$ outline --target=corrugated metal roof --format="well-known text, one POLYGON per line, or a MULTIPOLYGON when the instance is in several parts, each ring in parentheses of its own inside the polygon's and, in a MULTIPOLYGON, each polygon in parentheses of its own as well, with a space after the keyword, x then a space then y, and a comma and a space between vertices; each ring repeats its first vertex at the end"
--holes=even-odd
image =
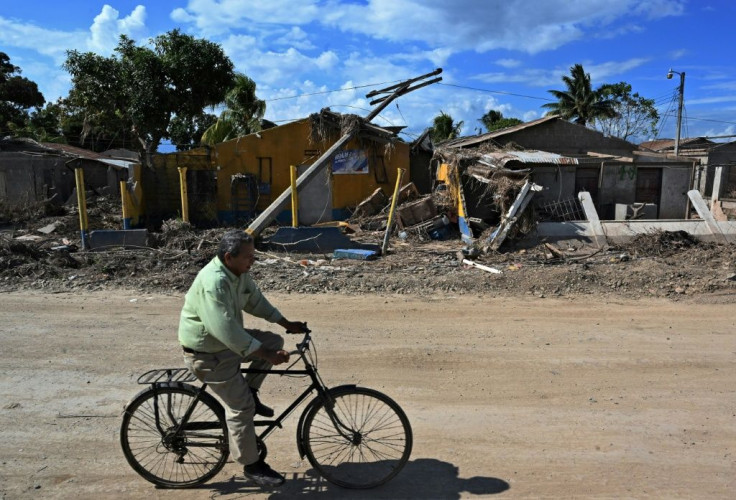
MULTIPOLYGON (((647 141, 640 144, 641 147, 656 151, 660 151, 668 149, 674 149, 675 139, 659 139, 657 140, 647 141)), ((687 146, 692 147, 696 147, 700 146, 706 148, 716 145, 716 143, 704 137, 694 137, 690 138, 682 138, 680 141, 680 147, 687 146)))
POLYGON ((40 144, 46 148, 51 150, 58 151, 70 154, 75 156, 84 158, 88 159, 97 160, 103 157, 102 155, 93 151, 73 146, 67 144, 44 142, 40 144))
POLYGON ((130 169, 134 165, 138 163, 136 162, 127 160, 123 160, 107 158, 97 158, 96 161, 115 167, 115 168, 130 169))
POLYGON ((540 151, 499 151, 497 152, 487 153, 481 156, 479 162, 495 166, 502 167, 507 163, 514 161, 522 163, 542 163, 562 165, 576 165, 579 163, 578 158, 559 155, 555 153, 540 151))

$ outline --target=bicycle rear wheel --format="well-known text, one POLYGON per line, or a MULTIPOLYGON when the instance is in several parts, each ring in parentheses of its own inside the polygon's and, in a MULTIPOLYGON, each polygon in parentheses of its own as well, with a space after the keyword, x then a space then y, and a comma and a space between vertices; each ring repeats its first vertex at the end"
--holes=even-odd
POLYGON ((214 477, 224 466, 229 455, 227 426, 222 406, 209 394, 201 393, 200 398, 187 422, 180 432, 175 432, 197 393, 197 388, 179 383, 162 383, 143 391, 126 407, 121 427, 120 440, 125 457, 134 470, 147 480, 159 486, 170 488, 184 488, 199 485, 214 477))
POLYGON ((399 473, 409 459, 412 447, 412 431, 407 417, 399 405, 386 395, 372 389, 354 387, 332 394, 334 405, 330 411, 321 401, 312 407, 304 422, 303 436, 306 456, 311 464, 327 481, 346 488, 362 489, 375 487, 385 483, 399 473))

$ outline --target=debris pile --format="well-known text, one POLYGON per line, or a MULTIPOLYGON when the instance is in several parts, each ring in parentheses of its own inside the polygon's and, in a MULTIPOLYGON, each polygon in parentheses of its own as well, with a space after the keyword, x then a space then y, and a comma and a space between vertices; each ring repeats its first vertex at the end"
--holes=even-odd
MULTIPOLYGON (((644 295, 676 298, 698 294, 729 293, 736 291, 736 249, 733 245, 697 244, 684 235, 663 233, 641 237, 629 245, 599 249, 582 244, 542 244, 529 248, 508 247, 506 251, 478 255, 471 263, 466 262, 465 246, 458 238, 440 239, 433 237, 430 230, 419 230, 420 223, 398 228, 389 253, 376 260, 339 260, 330 254, 302 254, 258 251, 258 260, 250 272, 264 290, 285 293, 396 294, 430 295, 440 293, 547 297, 588 294, 620 296, 630 298, 644 295)), ((165 221, 160 229, 149 233, 149 248, 115 249, 82 252, 76 208, 66 206, 64 215, 44 215, 38 211, 15 212, 12 217, 3 219, 0 229, 0 291, 27 289, 43 291, 74 291, 127 289, 145 293, 184 293, 198 272, 216 253, 217 244, 225 228, 202 230, 177 220, 165 221)), ((451 215, 441 195, 417 196, 408 187, 402 207, 406 208, 406 221, 416 222, 415 204, 420 205, 419 218, 451 215)), ((119 229, 121 225, 117 205, 104 198, 90 198, 88 208, 95 218, 89 223, 91 228, 119 229)), ((370 242, 381 241, 382 230, 368 228, 365 222, 386 216, 381 207, 379 213, 352 221, 347 227, 356 231, 351 237, 370 242)))

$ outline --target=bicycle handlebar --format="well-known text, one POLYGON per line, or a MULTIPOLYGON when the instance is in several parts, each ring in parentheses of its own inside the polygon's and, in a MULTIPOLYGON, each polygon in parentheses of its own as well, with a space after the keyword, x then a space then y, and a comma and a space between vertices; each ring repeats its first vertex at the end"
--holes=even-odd
POLYGON ((306 323, 304 324, 305 330, 304 332, 291 332, 287 331, 286 334, 294 334, 303 333, 304 336, 301 342, 296 345, 297 349, 292 351, 289 351, 289 355, 294 355, 298 354, 301 355, 304 351, 308 347, 311 340, 311 335, 310 337, 311 329, 307 328, 306 323))
POLYGON ((304 323, 304 329, 305 331, 298 332, 286 330, 286 334, 294 335, 302 333, 308 334, 312 331, 308 328, 306 323, 304 323))

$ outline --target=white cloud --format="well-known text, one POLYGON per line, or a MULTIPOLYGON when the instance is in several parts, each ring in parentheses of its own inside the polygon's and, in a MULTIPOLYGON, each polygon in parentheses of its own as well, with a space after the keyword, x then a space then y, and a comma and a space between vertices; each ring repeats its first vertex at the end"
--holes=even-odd
POLYGON ((170 17, 173 21, 179 23, 193 23, 197 20, 196 16, 190 14, 186 9, 182 8, 176 8, 171 12, 170 17))
MULTIPOLYGON (((499 72, 483 73, 470 77, 487 83, 522 83, 534 87, 547 87, 551 85, 562 85, 561 79, 563 75, 569 75, 569 69, 573 64, 566 67, 559 67, 552 69, 526 69, 509 73, 499 72)), ((583 63, 584 70, 590 74, 593 86, 599 85, 611 77, 617 77, 646 63, 648 59, 634 58, 623 61, 611 61, 597 64, 583 63)))
POLYGON ((716 90, 731 90, 736 91, 736 81, 723 82, 723 83, 707 85, 701 86, 701 89, 716 90))
POLYGON ((89 50, 105 55, 110 54, 117 45, 121 34, 125 34, 130 36, 134 39, 145 31, 146 10, 144 6, 140 5, 136 6, 132 12, 126 17, 120 18, 120 12, 108 5, 104 5, 101 12, 94 18, 94 22, 90 28, 90 37, 87 42, 89 50))
POLYGON ((719 96, 703 98, 695 99, 687 99, 686 103, 689 107, 690 105, 694 106, 706 104, 715 104, 727 102, 736 102, 736 95, 732 95, 728 96, 719 96))
POLYGON ((278 38, 276 42, 277 44, 282 45, 291 46, 302 51, 315 49, 315 45, 311 41, 308 34, 298 26, 294 26, 286 33, 278 38))
POLYGON ((426 51, 418 51, 403 53, 395 53, 386 57, 394 61, 402 61, 413 62, 423 64, 427 61, 431 62, 434 67, 441 67, 445 66, 449 58, 452 56, 453 52, 451 49, 443 48, 437 48, 437 49, 426 51))
POLYGON ((369 0, 359 3, 343 3, 337 0, 317 1, 272 0, 268 2, 253 2, 249 0, 189 0, 186 7, 173 10, 170 17, 179 23, 194 23, 203 35, 225 34, 231 31, 277 25, 303 26, 320 24, 340 31, 398 43, 414 42, 423 44, 431 50, 440 48, 451 52, 474 50, 481 53, 500 48, 535 53, 552 50, 584 36, 610 36, 640 29, 634 22, 639 18, 650 19, 684 14, 683 0, 617 0, 588 0, 584 2, 571 2, 567 0, 508 0, 502 3, 483 0, 402 0, 369 0))
POLYGON ((541 113, 538 111, 527 111, 521 115, 521 119, 525 122, 531 121, 541 117, 541 113))
POLYGON ((272 51, 261 51, 259 42, 255 37, 244 35, 231 35, 222 42, 222 47, 234 63, 237 69, 249 75, 258 75, 258 82, 270 85, 286 81, 293 81, 297 78, 315 71, 323 72, 331 69, 339 63, 338 55, 331 51, 325 51, 315 57, 309 57, 292 46, 282 52, 272 51))
POLYGON ((513 68, 521 66, 521 61, 514 59, 510 59, 507 58, 503 59, 499 59, 495 61, 495 64, 507 68, 513 68))
POLYGON ((690 53, 687 49, 678 49, 670 52, 667 55, 670 59, 675 60, 681 59, 681 58, 690 53))
POLYGON ((677 16, 682 15, 685 11, 685 0, 646 0, 644 1, 634 3, 635 6, 633 10, 634 14, 647 16, 650 19, 654 19, 671 16, 677 16))
POLYGON ((584 64, 584 68, 591 76, 591 80, 594 84, 600 84, 604 80, 612 76, 616 76, 641 66, 649 61, 647 58, 634 58, 623 61, 611 61, 598 64, 584 64))
POLYGON ((599 28, 621 22, 623 28, 630 26, 635 15, 650 18, 679 15, 683 12, 682 0, 655 0, 640 6, 638 0, 613 1, 607 0, 589 0, 585 2, 570 2, 566 0, 511 0, 501 3, 478 0, 457 0, 453 2, 442 0, 369 0, 364 4, 344 4, 330 3, 321 17, 322 22, 339 30, 397 42, 415 41, 424 43, 432 47, 451 47, 455 50, 474 50, 481 52, 502 48, 533 53, 555 49, 571 41, 582 38, 586 32, 596 35, 599 28))
POLYGON ((308 24, 319 16, 320 10, 315 0, 301 0, 297 2, 290 0, 276 0, 262 1, 242 0, 190 0, 185 8, 176 8, 171 14, 171 18, 178 22, 193 22, 204 35, 214 35, 226 33, 233 29, 242 29, 252 23, 296 25, 308 24))
POLYGON ((66 50, 83 48, 86 44, 86 33, 81 31, 67 32, 45 29, 29 23, 22 23, 13 21, 0 17, 0 44, 7 47, 13 47, 32 50, 38 53, 53 59, 56 64, 61 64, 65 59, 66 50))

